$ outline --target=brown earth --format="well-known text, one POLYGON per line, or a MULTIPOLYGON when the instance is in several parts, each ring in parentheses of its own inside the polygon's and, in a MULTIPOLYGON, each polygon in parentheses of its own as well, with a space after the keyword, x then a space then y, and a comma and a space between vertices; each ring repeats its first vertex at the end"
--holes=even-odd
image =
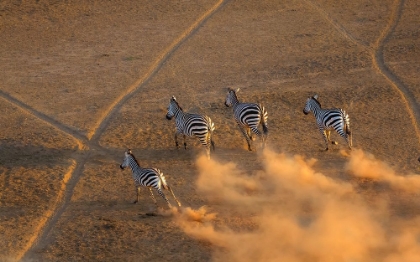
MULTIPOLYGON (((141 202, 134 206, 135 190, 129 171, 120 172, 119 168, 125 148, 131 148, 142 165, 162 169, 184 207, 197 211, 204 205, 218 216, 212 222, 216 228, 228 227, 237 232, 252 232, 257 229, 253 211, 237 211, 203 193, 196 181, 202 172, 196 159, 204 151, 196 139, 189 138, 189 150, 176 150, 173 139, 174 123, 164 119, 170 96, 175 95, 184 110, 210 115, 216 126, 214 137, 216 148, 211 157, 219 163, 235 162, 238 169, 250 175, 263 169, 261 151, 250 152, 232 117, 232 111, 224 106, 226 87, 241 88, 240 100, 265 104, 269 114, 269 132, 268 145, 272 151, 318 159, 312 168, 326 177, 353 185, 369 204, 380 195, 389 199, 389 224, 401 217, 420 218, 419 194, 375 185, 369 180, 350 176, 346 167, 350 152, 337 134, 333 135, 340 144, 326 151, 312 115, 304 116, 302 111, 307 97, 316 94, 324 107, 340 107, 346 109, 351 119, 354 148, 369 152, 401 175, 419 173, 420 139, 420 4, 416 0, 346 1, 341 0, 251 1, 40 1, 2 1, 0 7, 0 146, 0 261, 202 261, 231 259, 245 262, 247 258, 221 255, 232 251, 226 246, 219 247, 211 240, 195 236, 182 227, 174 214, 153 211, 154 206, 144 188, 141 202)), ((418 248, 411 257, 420 256, 418 248)), ((164 202, 158 199, 159 206, 165 207, 164 202)), ((363 261, 376 261, 366 256, 363 261)), ((282 261, 306 261, 288 259, 282 261)))

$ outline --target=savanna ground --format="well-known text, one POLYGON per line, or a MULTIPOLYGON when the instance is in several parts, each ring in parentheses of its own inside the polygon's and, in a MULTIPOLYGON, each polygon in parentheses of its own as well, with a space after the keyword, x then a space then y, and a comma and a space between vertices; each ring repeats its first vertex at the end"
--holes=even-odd
POLYGON ((0 257, 1 261, 361 261, 420 261, 419 231, 420 203, 419 163, 420 81, 420 2, 413 0, 392 0, 198 1, 14 1, 0 1, 0 257), (189 150, 176 149, 173 140, 174 122, 165 120, 166 108, 173 94, 185 110, 209 115, 217 126, 213 137, 217 147, 210 162, 200 157, 204 151, 195 139, 188 139, 189 150), (156 196, 163 210, 157 211, 144 189, 140 203, 134 206, 135 191, 130 171, 121 172, 118 167, 127 148, 131 148, 142 166, 160 168, 183 205, 183 209, 168 211, 163 200, 156 196), (232 118, 232 110, 223 106, 227 87, 240 88, 239 100, 262 103, 269 112, 268 150, 262 152, 255 140, 256 151, 248 152, 245 142, 232 118), (339 143, 326 153, 313 116, 302 113, 306 98, 318 93, 323 107, 342 107, 350 114, 354 149, 351 153, 341 138, 332 134, 339 143))

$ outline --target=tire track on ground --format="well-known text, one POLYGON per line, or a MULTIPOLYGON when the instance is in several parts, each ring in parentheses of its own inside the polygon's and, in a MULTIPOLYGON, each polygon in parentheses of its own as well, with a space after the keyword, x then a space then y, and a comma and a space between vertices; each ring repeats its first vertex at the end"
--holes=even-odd
POLYGON ((81 134, 76 130, 70 127, 65 125, 51 117, 47 115, 36 110, 27 104, 17 99, 4 91, 0 90, 0 97, 31 115, 37 119, 58 130, 67 135, 71 136, 76 142, 79 150, 83 150, 87 148, 87 143, 88 141, 86 137, 81 134))
POLYGON ((420 117, 420 110, 419 106, 414 97, 412 93, 398 76, 393 73, 386 65, 384 58, 383 52, 384 46, 387 43, 395 29, 402 15, 403 11, 404 4, 404 0, 395 0, 393 10, 386 27, 381 33, 374 46, 374 52, 372 53, 372 57, 374 68, 384 76, 385 78, 391 85, 400 95, 405 105, 410 117, 410 119, 415 129, 418 141, 420 144, 420 133, 419 129, 420 117))
POLYGON ((44 229, 44 232, 49 232, 49 230, 45 230, 45 228, 48 229, 48 225, 50 221, 56 218, 59 213, 56 210, 62 202, 64 196, 66 201, 69 193, 68 187, 72 185, 72 190, 73 189, 77 181, 72 181, 74 177, 73 178, 72 173, 76 170, 74 169, 80 168, 80 165, 76 165, 76 161, 72 159, 72 163, 69 168, 69 169, 64 176, 62 181, 61 186, 53 205, 47 209, 47 210, 41 218, 38 224, 35 229, 35 234, 32 235, 23 249, 20 253, 18 253, 15 259, 17 261, 21 260, 24 256, 30 254, 28 252, 31 248, 36 242, 38 238, 37 232, 39 232, 44 229))
MULTIPOLYGON (((116 99, 104 113, 97 122, 92 132, 88 133, 87 142, 90 151, 84 156, 80 156, 75 162, 75 168, 70 173, 68 178, 69 182, 65 184, 63 190, 64 198, 60 197, 61 201, 57 201, 55 208, 48 212, 48 219, 43 219, 30 240, 27 246, 18 256, 17 260, 22 260, 31 259, 35 249, 46 246, 49 234, 54 227, 65 210, 71 199, 74 189, 78 182, 83 172, 85 164, 93 154, 93 151, 99 151, 96 153, 105 153, 110 151, 101 147, 98 142, 100 137, 103 133, 114 115, 123 105, 126 102, 157 73, 173 53, 187 40, 218 10, 229 0, 219 0, 213 7, 208 10, 163 51, 153 63, 144 76, 140 78, 127 88, 127 90, 116 99)), ((69 131, 65 126, 53 119, 41 113, 35 111, 35 116, 39 115, 44 122, 56 124, 64 130, 69 131)), ((31 112, 31 108, 18 100, 18 105, 22 104, 22 107, 31 112)))
POLYGON ((342 26, 336 22, 324 10, 313 3, 309 0, 302 0, 314 8, 346 38, 352 42, 367 49, 371 52, 374 69, 378 71, 383 76, 400 95, 404 103, 409 114, 410 119, 414 127, 417 138, 420 144, 420 132, 419 128, 420 118, 420 108, 412 93, 398 76, 393 73, 386 65, 383 55, 384 46, 394 31, 402 15, 404 3, 404 0, 395 0, 392 12, 388 20, 388 23, 372 47, 367 43, 354 37, 342 26))
POLYGON ((365 42, 356 38, 350 33, 346 30, 346 28, 341 25, 332 18, 330 16, 327 12, 309 0, 302 0, 305 2, 309 5, 319 13, 320 13, 322 17, 326 20, 343 36, 350 41, 355 44, 366 48, 371 49, 371 48, 368 43, 365 42))
POLYGON ((228 1, 226 0, 219 0, 216 4, 202 15, 162 52, 149 68, 145 74, 128 87, 126 91, 118 97, 102 115, 95 125, 92 132, 88 133, 88 138, 95 143, 98 143, 99 138, 107 127, 111 119, 122 106, 126 102, 157 73, 172 54, 187 40, 218 10, 228 1))

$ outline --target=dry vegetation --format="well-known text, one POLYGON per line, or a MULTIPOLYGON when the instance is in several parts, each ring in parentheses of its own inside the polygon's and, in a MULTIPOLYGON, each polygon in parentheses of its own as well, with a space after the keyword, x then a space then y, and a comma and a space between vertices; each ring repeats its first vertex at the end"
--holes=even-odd
POLYGON ((419 231, 420 207, 418 178, 420 149, 420 38, 419 1, 364 0, 228 1, 52 1, 10 1, 0 2, 0 220, 0 261, 209 261, 345 261, 420 261, 419 231), (185 209, 155 212, 146 188, 139 204, 133 205, 135 191, 130 172, 118 169, 126 147, 131 148, 142 166, 161 168, 185 209), (195 139, 189 139, 190 150, 176 150, 173 139, 174 123, 165 119, 166 109, 173 94, 184 109, 209 115, 216 124, 215 137, 216 149, 210 162, 200 158, 203 150, 195 139), (232 111, 223 105, 227 86, 240 89, 239 100, 263 103, 269 112, 269 151, 248 152, 246 144, 232 118, 232 111), (322 152, 323 142, 312 115, 304 116, 302 110, 307 97, 316 93, 324 107, 342 107, 349 113, 352 125, 354 151, 350 154, 341 138, 334 134, 340 144, 322 152))

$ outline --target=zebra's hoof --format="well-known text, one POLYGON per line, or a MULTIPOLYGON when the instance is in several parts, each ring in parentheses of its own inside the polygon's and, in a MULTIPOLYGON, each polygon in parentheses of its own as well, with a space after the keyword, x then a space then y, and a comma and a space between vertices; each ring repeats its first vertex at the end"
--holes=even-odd
POLYGON ((133 204, 137 204, 138 202, 136 199, 133 203, 133 204))
POLYGON ((331 141, 331 144, 336 145, 339 143, 335 141, 331 141))

